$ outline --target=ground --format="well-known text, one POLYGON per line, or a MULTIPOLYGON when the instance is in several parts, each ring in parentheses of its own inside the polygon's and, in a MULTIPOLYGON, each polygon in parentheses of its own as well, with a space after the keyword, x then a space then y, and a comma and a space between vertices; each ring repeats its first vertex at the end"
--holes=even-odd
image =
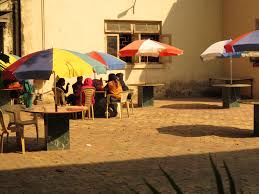
POLYGON ((209 161, 210 152, 223 177, 225 189, 228 193, 228 181, 223 165, 223 160, 227 163, 234 178, 238 192, 241 190, 245 193, 258 193, 259 187, 259 170, 257 166, 259 155, 259 138, 253 136, 253 105, 241 104, 241 108, 222 109, 220 100, 202 99, 175 99, 173 100, 157 100, 154 107, 146 108, 135 108, 134 113, 127 119, 125 110, 122 118, 86 120, 71 120, 71 149, 64 151, 48 151, 41 150, 44 138, 43 121, 40 119, 40 144, 36 144, 35 131, 34 127, 27 127, 25 131, 27 151, 25 155, 15 151, 15 138, 10 138, 10 144, 4 154, 0 154, 0 193, 127 193, 134 193, 134 190, 140 193, 151 193, 143 181, 146 180, 163 193, 174 193, 167 180, 159 169, 159 165, 167 171, 175 180, 185 193, 217 193, 217 189, 214 176, 209 161))

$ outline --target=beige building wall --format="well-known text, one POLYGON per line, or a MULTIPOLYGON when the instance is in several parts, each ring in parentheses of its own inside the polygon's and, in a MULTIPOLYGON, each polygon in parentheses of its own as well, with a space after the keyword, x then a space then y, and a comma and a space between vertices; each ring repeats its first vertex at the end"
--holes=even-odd
MULTIPOLYGON (((259 11, 258 13, 259 1, 257 0, 224 0, 223 14, 224 22, 223 21, 224 38, 234 38, 247 32, 255 30, 255 22, 256 18, 259 18, 259 11)), ((259 67, 253 67, 253 65, 248 58, 240 58, 238 59, 234 59, 233 64, 233 77, 245 77, 249 76, 254 78, 254 88, 253 90, 254 94, 254 98, 259 98, 259 84, 258 80, 259 74, 259 67)), ((225 75, 229 75, 230 73, 228 62, 226 60, 224 71, 225 75)), ((247 90, 243 92, 249 92, 247 88, 247 90)))
MULTIPOLYGON (((211 44, 222 39, 223 33, 223 20, 222 15, 223 4, 222 0, 162 0, 158 1, 142 0, 136 0, 133 14, 133 9, 129 9, 133 4, 135 0, 99 0, 95 1, 85 0, 22 0, 22 27, 24 45, 23 46, 24 55, 41 49, 54 47, 86 52, 93 50, 105 51, 104 20, 131 20, 162 21, 162 34, 172 34, 172 44, 179 48, 184 49, 184 55, 177 57, 173 57, 172 63, 157 69, 126 69, 126 82, 131 83, 142 82, 144 78, 149 82, 166 83, 166 87, 162 89, 160 95, 165 95, 166 90, 169 96, 177 94, 182 95, 195 95, 197 90, 204 90, 207 86, 208 77, 221 75, 223 71, 223 64, 219 61, 201 62, 199 55, 211 44), (42 29, 46 31, 42 35, 42 29), (43 15, 42 10, 45 10, 43 15), (44 9, 42 7, 44 2, 44 9)), ((103 75, 104 79, 107 75, 103 75)))

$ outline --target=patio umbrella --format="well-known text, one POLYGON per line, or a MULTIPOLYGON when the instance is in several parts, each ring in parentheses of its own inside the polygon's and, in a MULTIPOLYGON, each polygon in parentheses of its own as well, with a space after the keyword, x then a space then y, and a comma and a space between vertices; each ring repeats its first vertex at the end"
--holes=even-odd
MULTIPOLYGON (((184 51, 173 46, 158 42, 153 40, 148 39, 146 40, 136 40, 119 50, 119 54, 121 57, 132 56, 148 56, 152 57, 167 56, 175 56, 182 55, 184 51)), ((145 76, 146 78, 146 74, 145 72, 145 76)))
POLYGON ((239 52, 227 53, 225 48, 223 47, 232 41, 230 38, 229 40, 225 40, 217 42, 209 46, 200 56, 203 61, 214 60, 212 59, 223 58, 230 58, 230 82, 232 85, 232 57, 240 57, 241 55, 241 53, 239 52))
MULTIPOLYGON (((93 70, 99 73, 105 73, 106 69, 102 64, 88 56, 84 54, 72 51, 62 49, 52 48, 53 49, 44 50, 29 54, 21 58, 14 63, 5 70, 5 72, 9 72, 13 73, 16 78, 20 80, 31 79, 44 80, 48 80, 53 72, 54 74, 54 78, 55 84, 56 74, 60 77, 68 77, 66 78, 81 76, 87 76, 93 73, 93 70)), ((54 86, 56 92, 56 83, 54 86)))
POLYGON ((8 54, 0 53, 0 70, 2 71, 13 63, 21 57, 12 54, 8 54))
POLYGON ((5 70, 5 72, 9 72, 13 73, 16 78, 21 80, 28 79, 48 80, 53 72, 60 77, 74 77, 84 75, 88 75, 92 74, 94 69, 98 74, 102 73, 106 73, 106 68, 102 64, 88 56, 84 54, 72 51, 62 49, 52 48, 53 49, 44 50, 29 54, 21 58, 14 63, 5 70))
POLYGON ((255 31, 249 32, 242 35, 238 37, 224 46, 226 50, 226 52, 231 53, 236 52, 259 51, 259 30, 257 30, 255 31))
POLYGON ((173 46, 158 42, 153 40, 148 39, 146 40, 138 40, 134 41, 123 48, 119 51, 120 56, 124 57, 125 56, 149 56, 153 57, 166 56, 175 56, 182 55, 184 51, 173 46))
POLYGON ((114 56, 103 52, 97 51, 93 51, 89 53, 88 54, 88 55, 103 64, 104 64, 107 69, 112 70, 124 69, 126 62, 114 56))

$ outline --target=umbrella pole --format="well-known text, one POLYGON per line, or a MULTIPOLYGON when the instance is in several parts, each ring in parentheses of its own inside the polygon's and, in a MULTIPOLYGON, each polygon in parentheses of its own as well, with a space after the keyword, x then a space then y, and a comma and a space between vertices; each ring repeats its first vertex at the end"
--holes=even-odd
MULTIPOLYGON (((147 69, 149 68, 145 68, 145 85, 147 81, 147 69)), ((148 55, 147 58, 147 63, 146 63, 148 66, 148 55)))
POLYGON ((232 84, 232 53, 230 56, 230 84, 232 84))
POLYGON ((57 112, 57 96, 56 83, 56 75, 54 71, 54 92, 55 106, 55 112, 57 112))

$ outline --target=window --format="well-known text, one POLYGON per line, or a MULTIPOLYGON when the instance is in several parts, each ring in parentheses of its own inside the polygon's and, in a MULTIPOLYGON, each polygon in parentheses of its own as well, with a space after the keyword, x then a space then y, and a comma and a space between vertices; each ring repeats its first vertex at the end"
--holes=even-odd
POLYGON ((117 57, 117 55, 119 47, 119 41, 118 39, 119 35, 115 34, 110 34, 106 36, 106 41, 107 45, 106 49, 107 53, 108 53, 112 55, 117 57))
MULTIPOLYGON (((141 34, 141 39, 145 40, 146 39, 150 39, 155 41, 159 41, 159 35, 157 34, 141 34)), ((158 63, 159 61, 159 57, 152 57, 142 56, 141 58, 141 62, 156 63, 154 62, 158 63)))
MULTIPOLYGON (((135 40, 144 39, 149 39, 153 40, 160 41, 161 33, 161 22, 159 21, 120 21, 106 20, 105 23, 106 46, 106 52, 115 56, 118 57, 118 52, 119 50, 135 40)), ((157 63, 161 61, 158 57, 122 57, 120 58, 128 63, 139 62, 157 63)), ((165 43, 169 44, 172 42, 167 42, 165 43)))
MULTIPOLYGON (((131 34, 120 34, 119 38, 119 42, 120 44, 119 49, 123 48, 124 47, 130 43, 132 42, 132 38, 131 34)), ((122 60, 128 63, 131 63, 132 61, 132 57, 120 57, 122 60)))

